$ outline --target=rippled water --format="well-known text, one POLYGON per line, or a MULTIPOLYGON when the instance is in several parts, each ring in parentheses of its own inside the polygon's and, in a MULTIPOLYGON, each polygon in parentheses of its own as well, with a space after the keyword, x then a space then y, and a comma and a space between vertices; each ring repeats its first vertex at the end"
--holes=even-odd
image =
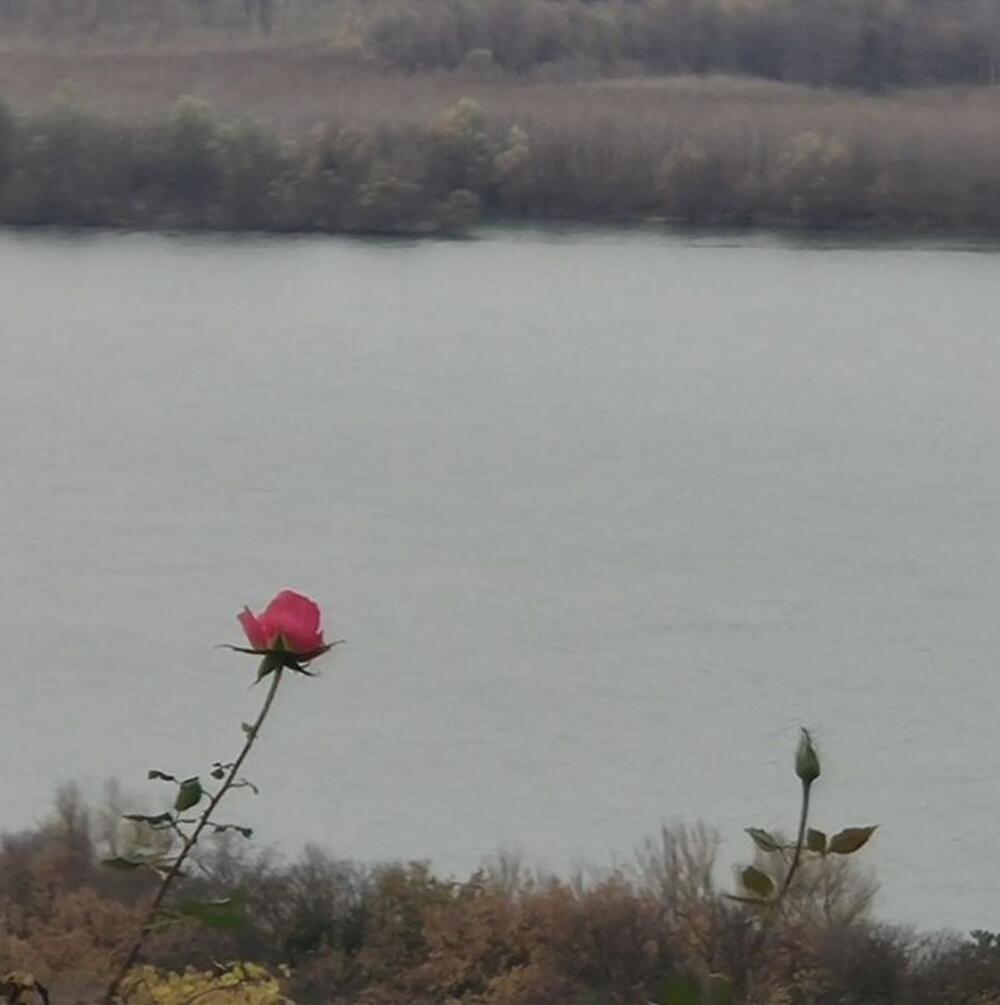
POLYGON ((461 873, 503 845, 551 868, 619 862, 662 821, 703 819, 722 830, 725 863, 747 857, 742 825, 793 826, 797 796, 788 758, 799 722, 813 726, 826 762, 816 794, 816 826, 881 822, 867 860, 878 867, 881 917, 929 926, 1000 927, 994 845, 998 831, 1000 588, 1000 258, 986 247, 800 244, 767 237, 670 238, 651 233, 521 230, 459 244, 38 234, 0 235, 0 419, 4 672, 0 758, 5 766, 4 827, 27 825, 45 812, 58 780, 119 777, 142 792, 147 767, 190 772, 232 751, 260 693, 248 691, 253 666, 212 645, 240 639, 233 612, 291 584, 322 600, 332 634, 349 639, 315 681, 291 680, 251 772, 265 790, 230 813, 291 848, 310 840, 360 858, 423 857, 461 873))

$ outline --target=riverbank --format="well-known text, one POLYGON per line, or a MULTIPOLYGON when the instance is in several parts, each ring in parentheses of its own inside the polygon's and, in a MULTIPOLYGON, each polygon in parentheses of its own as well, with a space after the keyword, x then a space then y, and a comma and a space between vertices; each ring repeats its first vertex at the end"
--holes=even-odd
POLYGON ((364 233, 459 233, 478 221, 516 219, 627 222, 657 220, 705 225, 870 229, 892 232, 1000 232, 1000 180, 995 169, 1000 144, 1000 92, 989 88, 925 91, 878 97, 731 78, 595 79, 560 82, 509 77, 491 79, 459 74, 390 75, 328 63, 299 49, 209 53, 11 53, 0 63, 0 96, 9 103, 0 116, 0 222, 5 224, 364 233))

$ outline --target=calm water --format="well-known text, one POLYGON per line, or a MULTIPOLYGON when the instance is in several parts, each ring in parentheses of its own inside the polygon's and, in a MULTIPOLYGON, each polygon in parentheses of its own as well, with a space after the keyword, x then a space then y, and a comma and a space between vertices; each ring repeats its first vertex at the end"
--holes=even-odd
POLYGON ((800 721, 815 728, 827 768, 817 790, 816 826, 882 823, 868 860, 881 878, 880 916, 927 926, 1000 927, 996 857, 1000 818, 1000 257, 981 248, 801 246, 770 238, 669 239, 654 235, 526 232, 492 234, 471 244, 4 234, 0 239, 0 418, 4 671, 0 760, 5 766, 3 827, 27 826, 44 814, 58 780, 120 778, 142 792, 147 767, 189 772, 232 753, 260 693, 247 691, 253 662, 211 647, 240 637, 233 613, 291 584, 322 599, 332 634, 350 639, 315 681, 291 680, 251 773, 265 791, 229 813, 291 849, 309 840, 360 858, 423 857, 461 873, 504 845, 549 868, 620 862, 662 821, 703 819, 722 830, 725 864, 748 855, 744 824, 792 828, 797 794, 788 759, 800 721))

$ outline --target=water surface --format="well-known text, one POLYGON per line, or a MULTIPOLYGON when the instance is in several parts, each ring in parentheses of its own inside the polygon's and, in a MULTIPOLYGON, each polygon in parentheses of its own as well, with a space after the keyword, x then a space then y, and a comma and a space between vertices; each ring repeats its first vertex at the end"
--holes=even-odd
POLYGON ((813 727, 824 754, 815 825, 883 824, 866 860, 878 867, 881 917, 933 927, 1000 927, 994 845, 1000 828, 997 655, 1000 651, 1000 290, 997 255, 981 247, 811 244, 761 237, 665 237, 652 232, 494 232, 468 244, 36 234, 0 235, 0 393, 5 665, 0 755, 5 771, 4 827, 29 825, 44 814, 58 780, 118 777, 140 789, 149 766, 189 773, 232 752, 261 694, 247 690, 253 667, 212 645, 240 639, 233 613, 291 584, 324 602, 331 634, 349 639, 314 680, 290 680, 251 772, 265 792, 229 812, 290 849, 310 840, 357 858, 429 858, 443 871, 465 872, 503 845, 551 868, 619 862, 662 821, 703 819, 722 831, 724 863, 746 858, 745 824, 791 828, 797 804, 788 758, 799 722, 813 727))

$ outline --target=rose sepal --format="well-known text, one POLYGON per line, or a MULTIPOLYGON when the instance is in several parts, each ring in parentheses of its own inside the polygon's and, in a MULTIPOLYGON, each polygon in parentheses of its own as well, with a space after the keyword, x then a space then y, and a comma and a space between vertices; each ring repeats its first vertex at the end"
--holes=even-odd
POLYGON ((308 663, 324 654, 344 640, 340 640, 325 644, 307 653, 294 652, 285 647, 284 640, 279 637, 276 641, 276 646, 269 649, 260 649, 223 643, 222 648, 241 653, 262 657, 255 681, 260 681, 272 673, 280 669, 287 669, 306 676, 315 677, 316 673, 308 669, 308 663))

